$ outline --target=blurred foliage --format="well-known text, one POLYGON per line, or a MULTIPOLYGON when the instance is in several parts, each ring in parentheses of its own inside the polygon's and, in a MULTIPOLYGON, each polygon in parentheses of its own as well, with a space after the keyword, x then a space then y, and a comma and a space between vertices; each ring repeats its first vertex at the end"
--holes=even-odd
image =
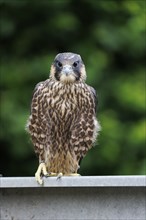
POLYGON ((1 124, 0 137, 1 141, 0 154, 1 168, 0 172, 5 176, 26 176, 33 175, 38 165, 38 161, 36 157, 29 137, 25 130, 25 125, 30 112, 30 105, 33 91, 35 84, 48 78, 50 65, 57 53, 69 51, 81 54, 86 66, 87 74, 87 83, 91 85, 97 90, 99 99, 98 114, 98 118, 102 127, 98 141, 98 145, 88 152, 81 165, 80 173, 83 175, 115 175, 146 174, 145 165, 146 156, 145 151, 145 63, 146 42, 145 44, 146 19, 145 0, 111 0, 107 1, 102 0, 98 1, 92 0, 46 0, 38 1, 34 0, 24 1, 15 0, 9 1, 5 0, 0 2, 0 21, 1 43, 0 55, 1 55, 0 75, 1 95, 1 124))

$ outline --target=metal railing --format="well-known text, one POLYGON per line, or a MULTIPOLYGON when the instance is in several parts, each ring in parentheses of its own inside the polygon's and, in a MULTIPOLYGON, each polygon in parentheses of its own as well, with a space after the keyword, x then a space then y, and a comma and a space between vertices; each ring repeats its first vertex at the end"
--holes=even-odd
POLYGON ((0 177, 0 219, 3 220, 78 220, 146 220, 146 176, 82 176, 80 177, 61 177, 59 180, 55 177, 44 178, 44 185, 42 186, 37 184, 34 177, 0 177))

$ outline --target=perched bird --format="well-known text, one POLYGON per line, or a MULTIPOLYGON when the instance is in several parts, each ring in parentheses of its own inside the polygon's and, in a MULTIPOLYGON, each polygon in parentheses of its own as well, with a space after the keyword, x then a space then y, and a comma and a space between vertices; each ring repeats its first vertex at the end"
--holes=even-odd
POLYGON ((37 182, 43 184, 42 175, 49 176, 58 176, 67 175, 69 176, 80 175, 76 173, 78 172, 80 162, 87 152, 93 145, 96 139, 100 126, 96 118, 96 106, 97 100, 96 91, 90 86, 85 83, 86 77, 86 72, 85 67, 80 55, 72 53, 61 53, 56 56, 54 61, 51 66, 50 75, 49 79, 46 80, 37 84, 34 90, 31 106, 31 114, 28 120, 27 129, 31 137, 36 153, 39 157, 39 166, 35 175, 37 182))

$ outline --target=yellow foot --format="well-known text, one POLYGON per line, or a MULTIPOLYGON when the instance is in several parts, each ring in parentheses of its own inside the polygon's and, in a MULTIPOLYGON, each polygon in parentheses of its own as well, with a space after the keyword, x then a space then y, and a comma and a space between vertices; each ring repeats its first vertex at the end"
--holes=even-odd
POLYGON ((51 177, 59 175, 56 173, 50 172, 46 174, 45 177, 51 177))
POLYGON ((65 174, 65 176, 80 176, 80 174, 76 173, 68 173, 70 174, 65 174))
POLYGON ((57 179, 60 179, 63 175, 64 174, 60 172, 59 174, 58 172, 57 179))
POLYGON ((42 174, 46 176, 48 173, 47 172, 45 163, 40 163, 36 173, 35 174, 36 181, 41 185, 43 184, 43 179, 42 181, 41 174, 42 174))
POLYGON ((61 178, 63 175, 63 173, 59 172, 61 173, 55 173, 51 172, 46 175, 44 176, 46 177, 50 177, 57 176, 57 179, 61 178))

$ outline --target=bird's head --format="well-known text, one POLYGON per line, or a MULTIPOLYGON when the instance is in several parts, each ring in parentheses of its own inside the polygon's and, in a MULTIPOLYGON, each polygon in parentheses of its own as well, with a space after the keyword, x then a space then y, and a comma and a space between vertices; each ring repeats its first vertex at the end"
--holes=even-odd
POLYGON ((66 53, 60 53, 55 57, 54 61, 51 66, 50 75, 51 78, 55 80, 59 81, 63 83, 72 83, 80 81, 81 82, 86 80, 86 72, 84 64, 80 56, 80 55, 68 52, 66 53))

